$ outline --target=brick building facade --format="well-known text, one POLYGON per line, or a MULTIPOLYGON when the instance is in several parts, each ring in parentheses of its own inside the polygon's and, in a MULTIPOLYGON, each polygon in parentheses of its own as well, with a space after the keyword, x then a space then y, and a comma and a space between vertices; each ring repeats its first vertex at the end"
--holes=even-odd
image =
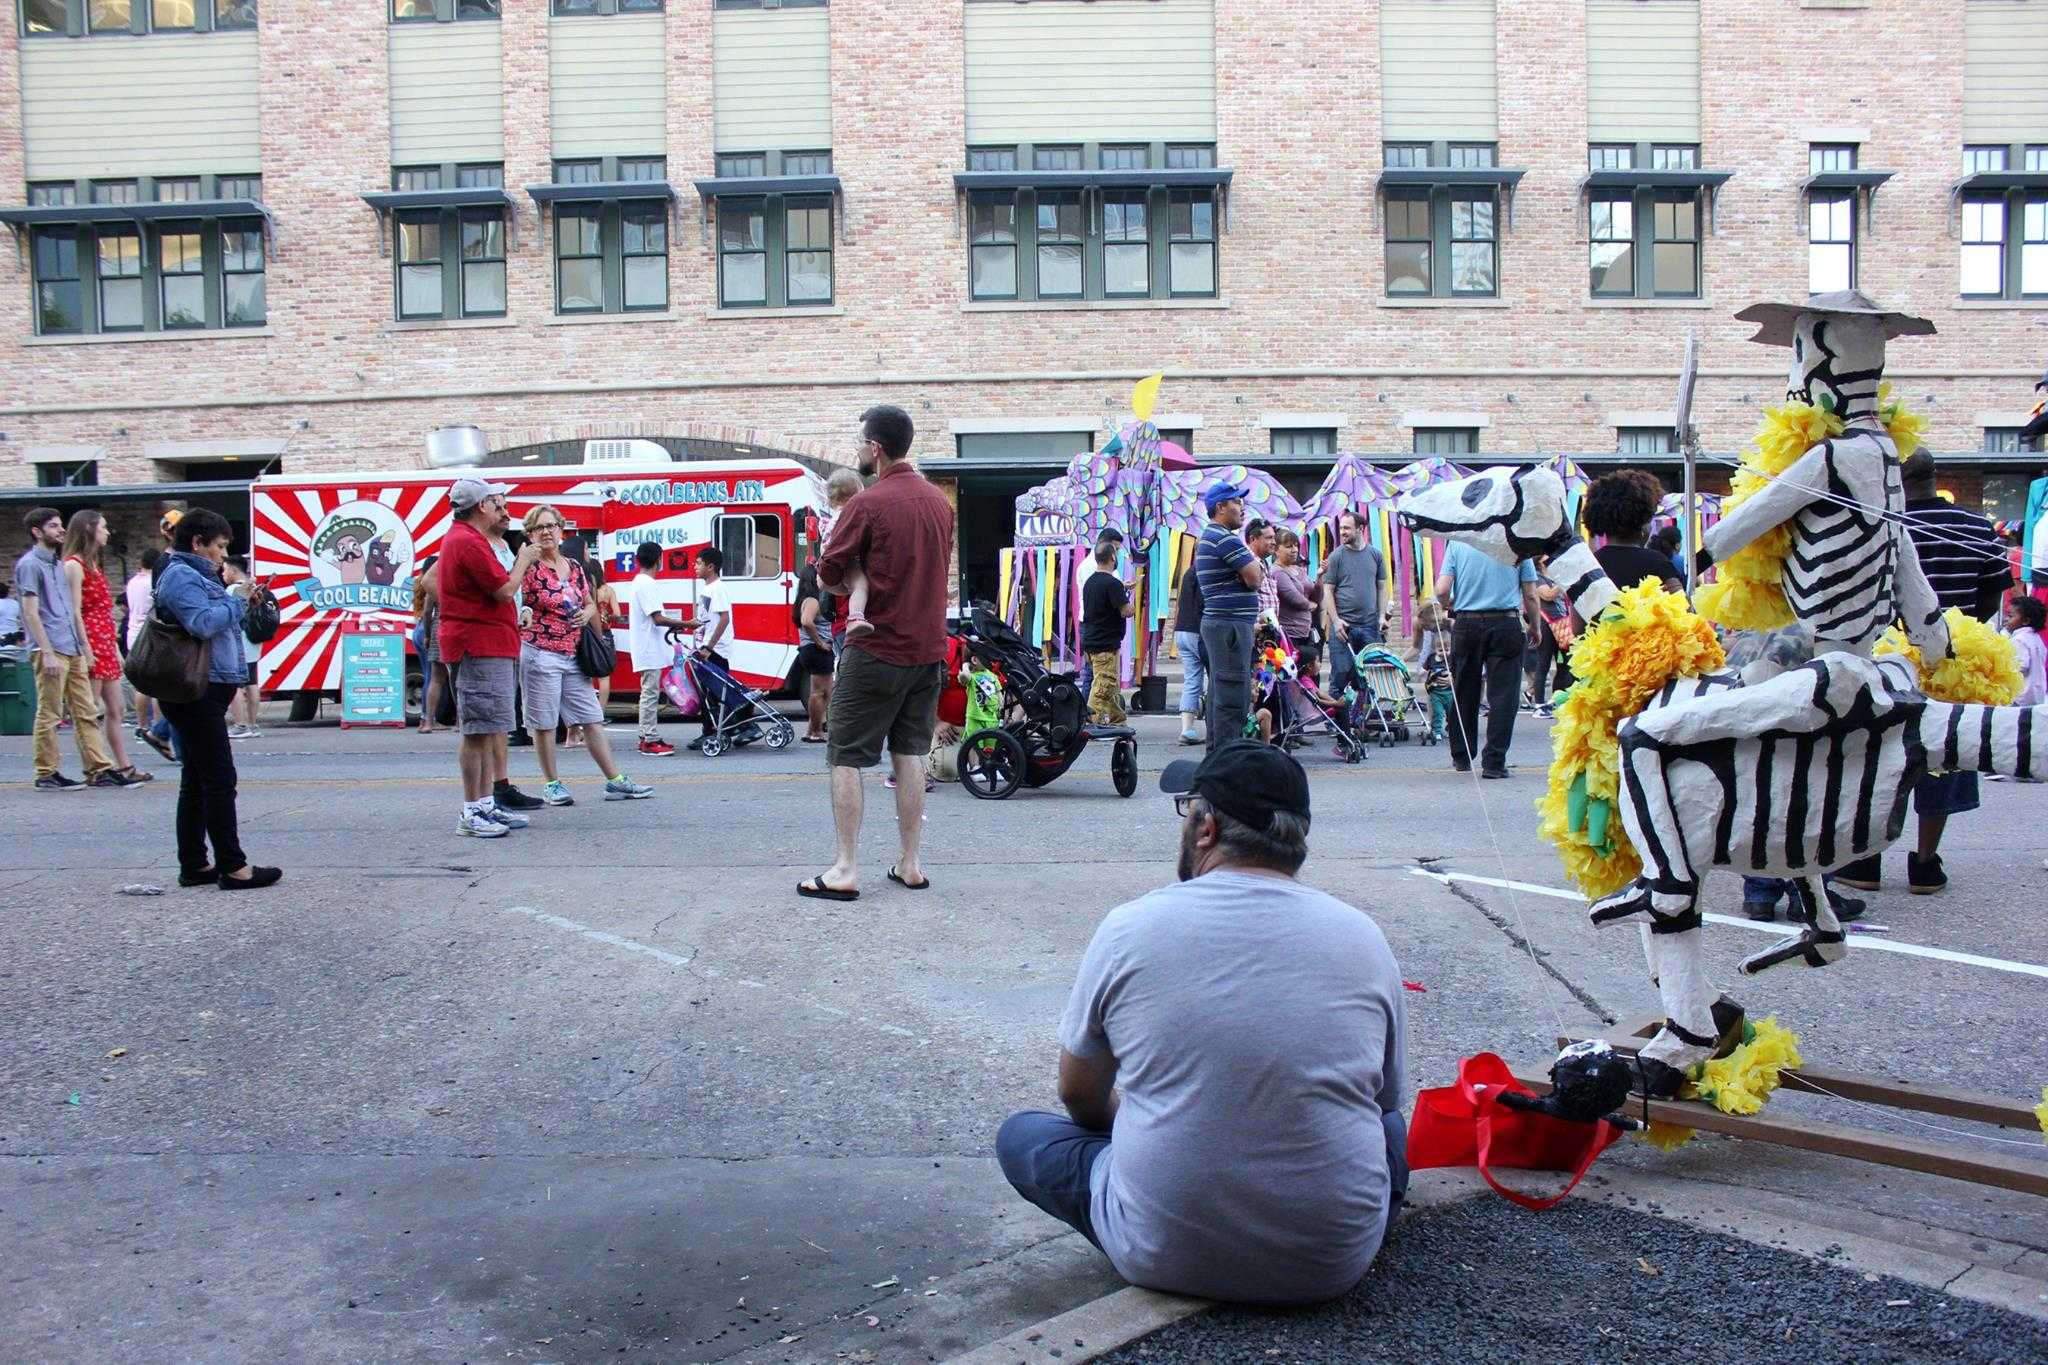
MULTIPOLYGON (((164 170, 46 154, 60 116, 34 86, 58 45, 122 51, 254 37, 255 163, 205 166, 207 177, 258 176, 268 223, 261 325, 68 333, 45 325, 34 222, 15 214, 17 250, 0 256, 0 494, 19 508, 50 469, 92 464, 99 484, 127 488, 280 463, 287 470, 417 467, 430 428, 473 422, 497 449, 606 436, 691 437, 844 458, 861 407, 892 400, 913 412, 929 466, 987 504, 964 522, 967 558, 993 552, 1006 499, 1059 463, 968 438, 1092 429, 1122 412, 1132 378, 1166 368, 1163 427, 1188 431, 1202 460, 1302 450, 1286 465, 1312 486, 1328 446, 1404 459, 1438 431, 1466 432, 1480 455, 1618 451, 1632 431, 1668 423, 1685 333, 1699 332, 1704 368, 1694 413, 1708 451, 1737 451, 1785 372, 1785 353, 1752 345, 1731 315, 1746 303, 1806 293, 1813 226, 1804 191, 1821 147, 1853 146, 1853 165, 1892 173, 1867 199, 1852 192, 1856 284, 1884 303, 1933 317, 1941 335, 1893 347, 1895 390, 1926 415, 1959 495, 2005 497, 2039 467, 1974 455, 2023 419, 2048 349, 2048 248, 2021 240, 2048 211, 2048 120, 2025 102, 1987 114, 1971 90, 1999 79, 1986 54, 2048 32, 2045 0, 1451 0, 1488 21, 1494 128, 1489 164, 1523 172, 1493 204, 1491 294, 1390 294, 1389 108, 1396 27, 1434 21, 1425 0, 1032 0, 832 0, 806 22, 822 26, 829 119, 829 304, 759 307, 721 306, 721 292, 752 269, 693 182, 721 175, 731 150, 714 91, 740 88, 717 51, 732 2, 583 0, 593 14, 561 17, 542 1, 446 0, 440 30, 496 26, 504 199, 502 316, 400 319, 394 275, 401 210, 377 211, 363 196, 395 190, 396 97, 398 14, 433 21, 433 3, 264 1, 255 29, 229 34, 230 0, 200 0, 222 33, 90 35, 76 31, 84 0, 13 0, 19 22, 0 29, 0 202, 33 208, 37 184, 69 181, 86 201, 100 172, 149 180, 164 170), (1156 288, 1151 297, 992 301, 973 298, 974 193, 960 189, 988 55, 970 52, 974 24, 1085 8, 1113 18, 1137 62, 1147 24, 1201 20, 1189 60, 1210 72, 1209 126, 1123 127, 1169 89, 1112 89, 1086 155, 1128 137, 1171 160, 1176 142, 1213 146, 1213 298, 1156 288), (1670 164, 1730 173, 1694 197, 1695 297, 1596 297, 1589 287, 1589 163, 1608 66, 1588 58, 1589 25, 1633 22, 1629 9, 1675 11, 1696 42, 1696 150, 1670 164), (557 204, 527 192, 563 177, 565 119, 590 153, 591 109, 564 96, 566 26, 630 22, 660 44, 658 126, 638 104, 623 157, 656 157, 677 191, 658 264, 635 267, 646 311, 562 312, 557 204), (1990 125, 2011 156, 2001 297, 1962 297, 1964 151, 1990 125), (29 10, 71 18, 73 32, 29 32, 29 10)), ((1093 273, 1114 192, 1079 191, 1093 273)), ((793 262, 800 227, 775 219, 765 260, 793 262)), ((170 270, 143 215, 144 282, 160 287, 170 270)), ((1172 240, 1150 227, 1155 280, 1187 220, 1174 200, 1172 240)), ((777 96, 774 45, 752 84, 777 96)), ((217 288, 226 245, 206 249, 207 288, 217 288)), ((1645 260, 1684 262, 1645 235, 1645 260)), ((1065 258, 1037 257, 1050 281, 1065 258)))

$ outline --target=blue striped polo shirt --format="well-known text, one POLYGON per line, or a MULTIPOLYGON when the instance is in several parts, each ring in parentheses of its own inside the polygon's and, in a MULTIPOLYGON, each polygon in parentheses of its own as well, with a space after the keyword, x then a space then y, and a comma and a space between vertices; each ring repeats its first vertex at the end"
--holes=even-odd
POLYGON ((1254 559, 1243 539, 1213 520, 1203 527, 1194 565, 1202 596, 1204 618, 1252 621, 1257 617, 1257 598, 1255 590, 1245 585, 1240 576, 1242 568, 1254 559))

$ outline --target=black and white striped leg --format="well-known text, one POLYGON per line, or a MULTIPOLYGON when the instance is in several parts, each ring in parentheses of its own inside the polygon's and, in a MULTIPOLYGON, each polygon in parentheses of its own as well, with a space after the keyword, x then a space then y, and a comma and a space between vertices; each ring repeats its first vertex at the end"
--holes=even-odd
POLYGON ((1846 956, 1846 935, 1829 899, 1823 879, 1816 874, 1795 881, 1790 902, 1792 914, 1805 927, 1798 935, 1786 938, 1744 960, 1738 969, 1746 975, 1754 975, 1773 967, 1790 963, 1821 968, 1846 956))

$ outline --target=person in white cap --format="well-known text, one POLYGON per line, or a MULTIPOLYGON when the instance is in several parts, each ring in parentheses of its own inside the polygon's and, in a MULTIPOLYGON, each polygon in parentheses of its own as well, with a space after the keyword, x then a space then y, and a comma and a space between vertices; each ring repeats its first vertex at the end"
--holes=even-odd
POLYGON ((492 794, 493 753, 514 725, 515 682, 521 641, 513 600, 523 577, 539 553, 530 542, 520 550, 509 572, 500 563, 490 537, 508 525, 507 486, 465 477, 454 482, 448 495, 455 521, 443 541, 437 566, 440 610, 438 652, 448 668, 456 695, 464 805, 456 831, 472 837, 495 838, 528 824, 528 818, 500 809, 492 794))

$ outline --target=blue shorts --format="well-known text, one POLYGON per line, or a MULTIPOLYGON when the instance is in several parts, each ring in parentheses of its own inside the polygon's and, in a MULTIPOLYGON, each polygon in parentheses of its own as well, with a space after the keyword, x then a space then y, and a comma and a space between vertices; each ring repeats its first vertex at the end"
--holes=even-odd
POLYGON ((1979 809, 1979 775, 1974 770, 1925 775, 1916 782, 1914 790, 1914 808, 1919 817, 1940 818, 1979 809))

